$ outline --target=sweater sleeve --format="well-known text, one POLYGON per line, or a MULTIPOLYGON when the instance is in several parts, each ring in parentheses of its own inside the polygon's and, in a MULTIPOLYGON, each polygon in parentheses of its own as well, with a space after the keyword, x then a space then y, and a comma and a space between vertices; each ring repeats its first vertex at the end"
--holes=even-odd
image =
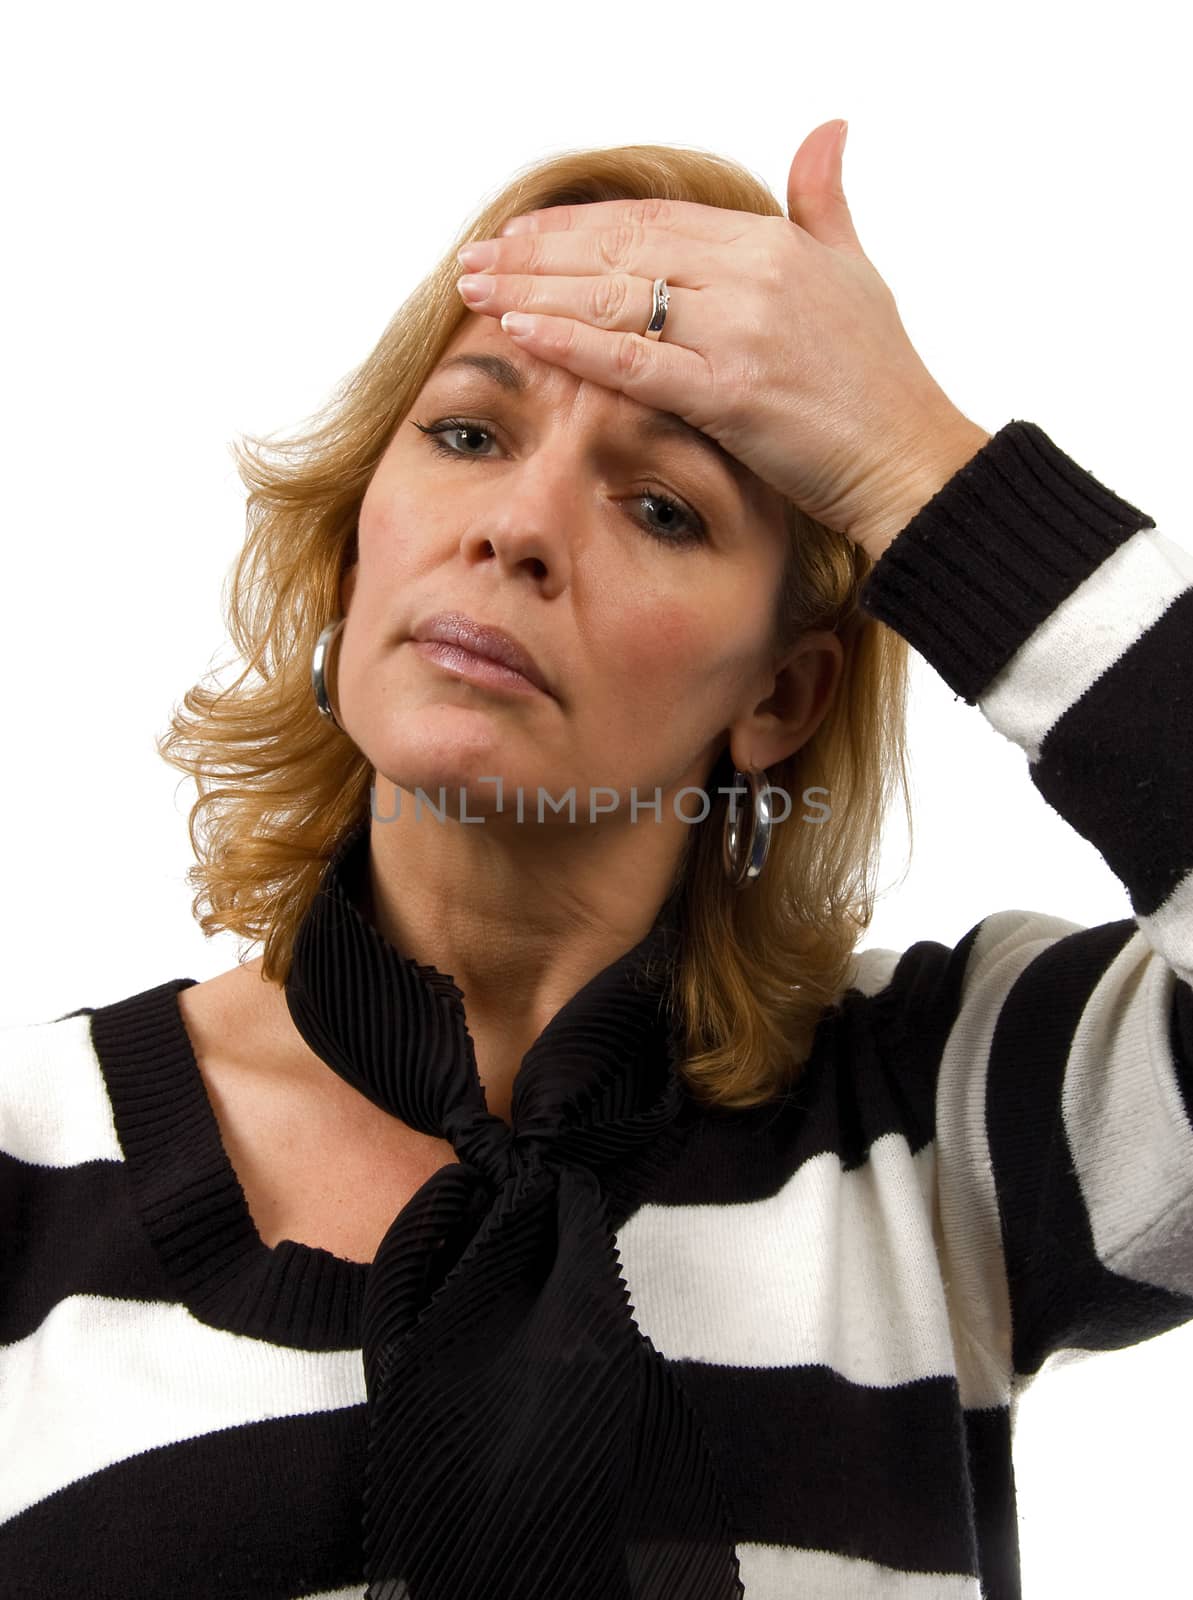
POLYGON ((1047 1362, 1136 1343, 1193 1318, 1193 578, 1193 556, 1157 532, 1154 521, 1098 482, 1031 422, 1011 421, 940 490, 887 548, 862 588, 861 608, 905 637, 963 699, 1026 754, 1029 777, 1049 804, 1100 851, 1127 891, 1133 917, 1090 928, 1035 912, 1008 910, 988 915, 953 949, 928 941, 914 947, 913 978, 894 1014, 908 1056, 935 1039, 936 1227, 945 1278, 966 1334, 1016 1396, 1047 1362))

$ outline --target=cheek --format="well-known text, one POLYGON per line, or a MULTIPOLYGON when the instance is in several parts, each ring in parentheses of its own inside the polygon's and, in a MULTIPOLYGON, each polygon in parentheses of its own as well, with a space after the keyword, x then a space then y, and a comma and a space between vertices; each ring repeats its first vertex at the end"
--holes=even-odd
POLYGON ((648 669, 662 677, 685 673, 700 647, 702 632, 698 616, 687 608, 677 605, 654 607, 648 614, 637 619, 625 644, 626 658, 632 658, 636 666, 648 669))
POLYGON ((725 654, 727 635, 723 605, 719 602, 702 607, 694 603, 660 600, 632 615, 619 618, 617 639, 612 642, 613 657, 619 664, 619 679, 634 684, 634 700, 640 704, 644 695, 667 703, 712 680, 722 680, 733 664, 725 654))
POLYGON ((358 538, 362 551, 367 551, 377 565, 386 565, 397 551, 405 551, 408 559, 413 542, 409 532, 418 528, 427 513, 426 497, 417 491, 417 472, 410 462, 403 459, 395 441, 390 446, 375 470, 362 498, 358 519, 358 538))
POLYGON ((379 566, 388 564, 396 550, 401 546, 400 530, 406 520, 399 495, 376 492, 371 484, 362 502, 357 522, 357 539, 362 565, 379 566))

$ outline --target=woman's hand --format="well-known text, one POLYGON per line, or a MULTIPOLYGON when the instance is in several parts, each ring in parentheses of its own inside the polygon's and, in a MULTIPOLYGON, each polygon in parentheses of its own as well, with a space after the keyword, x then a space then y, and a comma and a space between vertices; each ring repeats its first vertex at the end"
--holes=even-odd
POLYGON ((672 412, 712 437, 760 478, 817 520, 861 545, 875 560, 909 519, 991 437, 956 408, 927 371, 904 330, 893 295, 861 249, 841 187, 842 124, 832 121, 809 133, 793 160, 788 181, 790 220, 660 199, 623 200, 554 207, 528 214, 487 244, 491 259, 475 262, 488 297, 464 300, 476 312, 497 317, 511 311, 533 314, 533 331, 518 340, 534 356, 655 409, 672 412), (643 338, 652 309, 652 280, 667 279, 671 301, 660 340, 643 338))

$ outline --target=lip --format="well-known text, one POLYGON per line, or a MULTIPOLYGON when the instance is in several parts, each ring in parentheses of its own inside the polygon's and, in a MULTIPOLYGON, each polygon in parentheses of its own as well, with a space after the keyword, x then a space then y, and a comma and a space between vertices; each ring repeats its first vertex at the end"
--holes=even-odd
POLYGON ((531 654, 512 636, 500 629, 479 623, 461 613, 440 613, 419 624, 414 630, 413 641, 419 643, 439 643, 453 646, 518 673, 534 687, 547 694, 552 692, 545 678, 531 654))

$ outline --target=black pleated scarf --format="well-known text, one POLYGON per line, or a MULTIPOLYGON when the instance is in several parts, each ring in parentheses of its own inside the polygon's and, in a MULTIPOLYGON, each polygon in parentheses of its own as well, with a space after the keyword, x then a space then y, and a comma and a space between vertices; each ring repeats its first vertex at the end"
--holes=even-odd
POLYGON ((444 974, 399 953, 362 913, 371 828, 367 819, 340 842, 299 931, 285 993, 290 1013, 305 1041, 339 1075, 410 1126, 450 1141, 460 1161, 435 1171, 394 1219, 369 1270, 361 1331, 369 1424, 363 1527, 367 1600, 742 1600, 730 1517, 698 1422, 668 1366, 633 1321, 599 1175, 665 1130, 680 1108, 676 1040, 663 999, 679 936, 667 905, 644 940, 596 976, 556 1014, 519 1066, 508 1125, 487 1110, 459 988, 444 974))

